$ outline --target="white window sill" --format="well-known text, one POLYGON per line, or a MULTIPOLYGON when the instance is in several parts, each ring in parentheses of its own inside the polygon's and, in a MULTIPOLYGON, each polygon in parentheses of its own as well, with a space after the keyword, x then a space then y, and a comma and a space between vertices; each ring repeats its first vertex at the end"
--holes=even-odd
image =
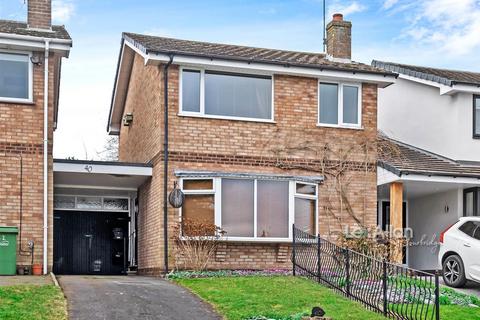
POLYGON ((327 124, 317 123, 317 127, 337 128, 342 129, 363 130, 364 130, 364 127, 362 126, 349 125, 345 125, 327 124))
POLYGON ((4 103, 21 104, 34 104, 33 100, 31 99, 10 98, 6 98, 0 97, 0 103, 4 103))
MULTIPOLYGON (((291 243, 293 239, 287 238, 264 238, 258 237, 260 238, 244 237, 221 237, 217 239, 217 241, 222 242, 231 242, 252 243, 291 243)), ((181 237, 181 240, 191 240, 198 239, 198 237, 181 237)))
POLYGON ((276 123, 274 120, 270 119, 263 119, 251 118, 237 117, 225 116, 205 115, 193 113, 187 113, 183 112, 177 114, 178 116, 185 117, 203 118, 210 119, 230 120, 239 121, 253 122, 266 123, 270 123, 274 124, 276 123))

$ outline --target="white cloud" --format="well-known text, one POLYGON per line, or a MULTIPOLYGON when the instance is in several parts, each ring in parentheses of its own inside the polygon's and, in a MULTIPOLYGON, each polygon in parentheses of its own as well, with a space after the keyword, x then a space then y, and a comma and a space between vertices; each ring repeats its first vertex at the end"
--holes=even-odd
POLYGON ((383 4, 383 8, 385 9, 389 9, 393 6, 398 3, 398 0, 385 0, 383 4))
POLYGON ((367 7, 357 1, 343 2, 336 0, 338 1, 333 1, 333 3, 328 6, 328 17, 330 17, 335 13, 341 13, 345 16, 347 16, 356 13, 361 12, 367 9, 367 7))
POLYGON ((480 47, 480 2, 476 0, 406 0, 399 3, 394 3, 387 8, 384 2, 384 7, 387 11, 394 11, 403 13, 408 24, 402 33, 402 37, 412 39, 422 45, 426 46, 433 51, 439 51, 446 54, 457 55, 465 55, 473 52, 480 47))
POLYGON ((75 6, 72 0, 53 0, 52 3, 52 20, 58 23, 64 23, 68 22, 74 13, 75 7, 75 6))

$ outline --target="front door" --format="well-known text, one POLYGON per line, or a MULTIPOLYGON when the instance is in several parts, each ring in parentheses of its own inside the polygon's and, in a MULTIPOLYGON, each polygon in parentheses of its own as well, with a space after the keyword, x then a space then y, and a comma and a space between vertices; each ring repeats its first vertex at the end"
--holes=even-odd
POLYGON ((128 213, 106 212, 57 211, 54 212, 54 272, 60 274, 121 274, 125 272, 127 261, 126 256, 128 243, 127 239, 128 225, 128 213))

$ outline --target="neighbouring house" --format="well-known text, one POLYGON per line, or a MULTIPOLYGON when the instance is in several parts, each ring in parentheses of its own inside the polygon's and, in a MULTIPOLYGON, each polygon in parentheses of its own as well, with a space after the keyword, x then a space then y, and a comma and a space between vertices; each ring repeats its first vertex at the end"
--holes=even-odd
POLYGON ((53 221, 52 210, 53 179, 52 164, 53 131, 56 127, 60 84, 61 63, 63 56, 67 58, 73 41, 63 26, 51 25, 51 2, 43 0, 29 0, 28 5, 28 22, 0 20, 0 111, 1 115, 0 136, 0 226, 14 226, 19 227, 17 265, 30 265, 32 261, 39 264, 44 264, 44 273, 52 260, 53 235, 51 226, 53 221), (27 243, 30 239, 34 244, 33 258, 27 243))
POLYGON ((407 248, 406 264, 417 269, 432 270, 440 267, 437 261, 439 235, 445 229, 458 220, 461 216, 480 216, 480 73, 406 65, 391 62, 373 61, 372 66, 400 74, 395 85, 381 90, 378 97, 378 127, 386 135, 383 139, 389 141, 395 150, 380 157, 378 172, 378 193, 379 205, 378 222, 384 229, 388 225, 399 227, 410 227, 413 231, 413 244, 407 248))
POLYGON ((375 226, 377 221, 376 154, 377 126, 377 90, 395 82, 396 73, 351 61, 351 24, 337 13, 327 27, 327 53, 310 53, 182 40, 130 33, 123 33, 107 130, 112 135, 119 135, 119 156, 121 161, 152 164, 153 176, 138 188, 138 213, 135 217, 136 244, 135 263, 142 274, 160 274, 169 266, 186 267, 181 256, 175 254, 175 242, 172 238, 174 226, 186 219, 213 223, 227 231, 208 268, 258 268, 290 267, 289 255, 293 224, 308 232, 327 236, 351 225, 375 226), (175 209, 167 204, 167 194, 172 191, 176 183, 185 193, 183 208, 175 209))
MULTIPOLYGON (((16 227, 18 231, 17 242, 17 266, 31 268, 33 264, 42 265, 44 274, 53 269, 56 273, 99 274, 117 274, 125 272, 129 263, 135 263, 134 249, 135 229, 135 200, 138 186, 151 176, 152 168, 147 164, 140 164, 52 159, 53 132, 57 125, 61 66, 62 58, 68 57, 72 41, 64 26, 51 25, 51 0, 28 0, 28 22, 0 20, 0 109, 1 113, 0 138, 0 226, 16 227)), ((0 257, 0 263, 5 263, 4 257, 0 257)))

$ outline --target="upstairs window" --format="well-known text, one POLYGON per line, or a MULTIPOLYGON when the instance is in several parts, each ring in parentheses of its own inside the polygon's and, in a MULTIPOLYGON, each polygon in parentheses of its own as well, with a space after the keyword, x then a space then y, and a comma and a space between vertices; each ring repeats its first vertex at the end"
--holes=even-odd
POLYGON ((473 137, 479 139, 480 139, 480 95, 474 95, 473 100, 473 137))
POLYGON ((27 54, 22 54, 4 53, 0 52, 0 100, 7 101, 31 101, 31 69, 30 56, 27 54))
POLYGON ((319 113, 318 124, 322 126, 348 127, 361 128, 361 85, 357 84, 333 83, 319 82, 319 113))
POLYGON ((273 121, 272 87, 273 83, 271 76, 237 74, 205 70, 181 69, 180 114, 185 115, 219 118, 244 120, 265 121, 273 121))

